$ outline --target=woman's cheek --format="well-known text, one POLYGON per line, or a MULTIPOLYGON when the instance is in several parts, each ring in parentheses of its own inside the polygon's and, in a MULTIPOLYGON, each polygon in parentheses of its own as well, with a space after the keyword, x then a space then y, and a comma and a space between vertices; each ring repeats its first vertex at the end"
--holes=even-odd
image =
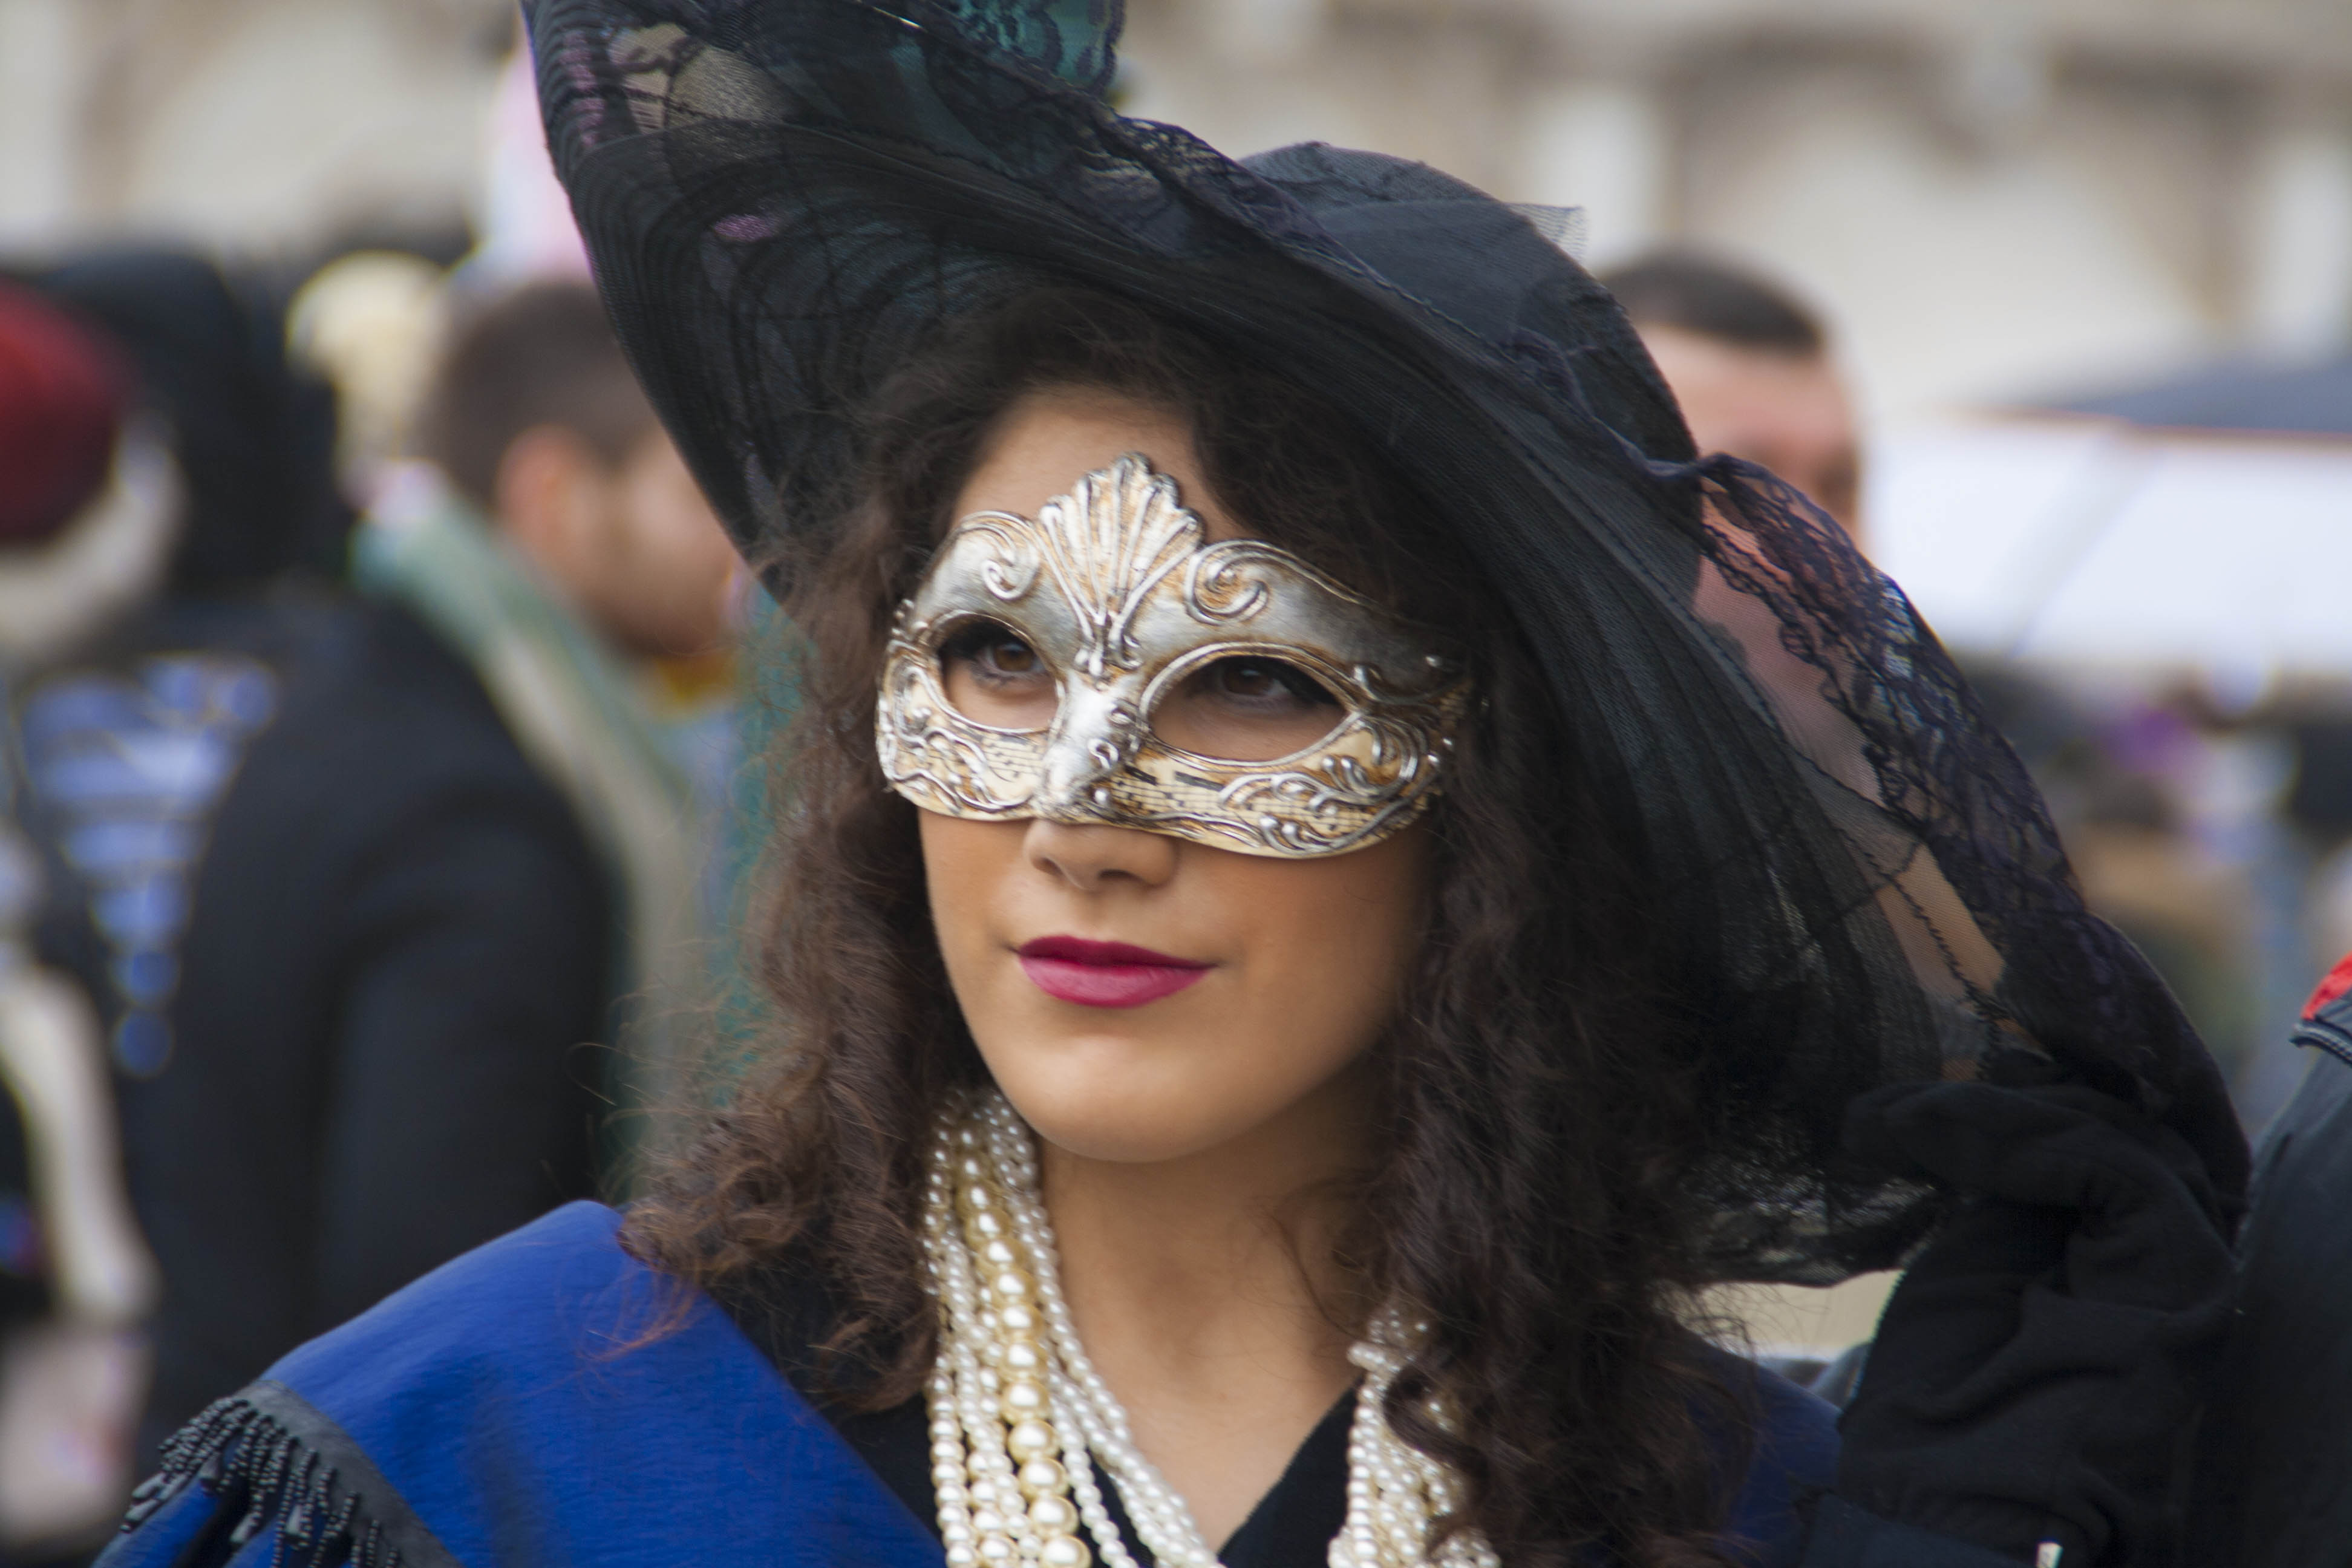
POLYGON ((1012 970, 1009 964, 990 964, 996 949, 995 910, 1005 876, 1020 863, 1021 824, 962 821, 927 812, 918 812, 929 902, 935 936, 957 994, 976 999, 1003 984, 997 969, 1012 970))

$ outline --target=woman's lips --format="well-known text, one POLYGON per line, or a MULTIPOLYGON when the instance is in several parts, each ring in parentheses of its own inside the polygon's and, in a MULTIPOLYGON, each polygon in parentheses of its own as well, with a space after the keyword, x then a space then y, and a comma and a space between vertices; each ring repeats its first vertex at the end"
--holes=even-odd
POLYGON ((1124 943, 1097 942, 1069 936, 1052 936, 1034 940, 1016 950, 1022 968, 1034 984, 1055 999, 1082 1005, 1100 1007, 1135 1007, 1179 992, 1198 981, 1212 966, 1124 943))

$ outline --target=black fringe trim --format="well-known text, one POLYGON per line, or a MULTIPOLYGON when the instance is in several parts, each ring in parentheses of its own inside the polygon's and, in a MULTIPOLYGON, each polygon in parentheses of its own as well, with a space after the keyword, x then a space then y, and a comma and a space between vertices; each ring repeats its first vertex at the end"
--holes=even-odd
POLYGON ((375 1468, 329 1419, 280 1384, 263 1383, 216 1402, 164 1444, 160 1472, 137 1488, 121 1529, 133 1531, 194 1483, 220 1501, 219 1524, 207 1533, 217 1553, 199 1552, 198 1559, 225 1561, 274 1525, 278 1534, 269 1561, 273 1568, 432 1568, 453 1562, 375 1468))

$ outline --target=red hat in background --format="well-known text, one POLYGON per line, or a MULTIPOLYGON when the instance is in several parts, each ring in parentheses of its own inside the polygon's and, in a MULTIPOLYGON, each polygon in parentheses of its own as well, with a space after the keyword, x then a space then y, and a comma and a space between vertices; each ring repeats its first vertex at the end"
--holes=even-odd
POLYGON ((117 435, 130 405, 132 383, 110 346, 33 290, 0 280, 0 549, 39 545, 58 534, 95 498, 108 481, 117 435))

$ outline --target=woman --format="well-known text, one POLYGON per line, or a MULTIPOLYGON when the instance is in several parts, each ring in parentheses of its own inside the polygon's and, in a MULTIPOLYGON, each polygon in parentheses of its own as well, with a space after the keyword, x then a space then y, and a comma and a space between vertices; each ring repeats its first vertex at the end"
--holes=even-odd
POLYGON ((2000 1563, 2147 1560, 2161 1538, 2172 1438, 2226 1303, 2226 1225, 2244 1156, 2202 1051, 2136 956, 2081 909, 2032 792, 1902 601, 1800 499, 1753 469, 1701 463, 1621 314, 1528 216, 1417 165, 1307 147, 1239 164, 1102 106, 1108 39, 1034 6, 551 0, 531 10, 552 139, 623 336, 699 478, 808 636, 810 675, 780 837, 774 1043, 655 1193, 625 1218, 583 1205, 468 1258, 304 1352, 182 1436, 115 1561, 207 1563, 259 1552, 410 1562, 2000 1563), (1692 1293, 1719 1279, 1831 1279, 1918 1254, 1837 1448, 1825 1408, 1694 1335, 1692 1293))

